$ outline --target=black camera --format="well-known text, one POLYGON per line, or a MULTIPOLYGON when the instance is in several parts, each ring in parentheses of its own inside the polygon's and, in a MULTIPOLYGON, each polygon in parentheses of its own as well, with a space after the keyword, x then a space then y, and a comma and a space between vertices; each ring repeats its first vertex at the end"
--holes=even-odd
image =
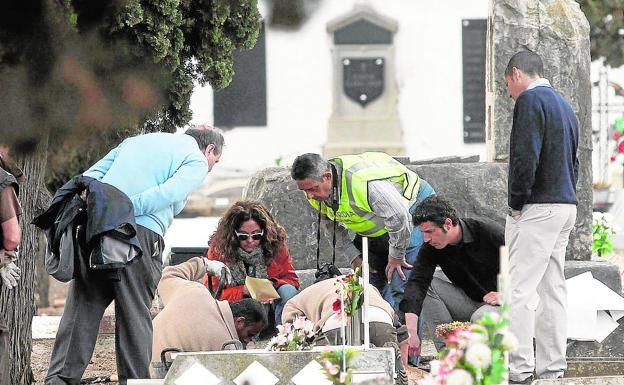
POLYGON ((322 281, 342 275, 339 269, 332 263, 326 263, 316 270, 315 275, 316 279, 314 283, 317 283, 322 281))

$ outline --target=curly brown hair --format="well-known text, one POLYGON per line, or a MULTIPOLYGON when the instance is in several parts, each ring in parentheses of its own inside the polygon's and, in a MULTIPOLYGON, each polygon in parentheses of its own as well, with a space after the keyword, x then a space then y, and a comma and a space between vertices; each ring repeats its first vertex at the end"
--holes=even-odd
POLYGON ((234 203, 219 221, 217 228, 210 238, 209 248, 214 248, 213 253, 222 261, 226 263, 230 262, 234 262, 234 258, 240 245, 235 233, 245 221, 252 219, 260 226, 264 233, 260 243, 263 251, 265 262, 268 265, 271 261, 279 252, 282 248, 286 247, 286 233, 283 227, 277 223, 266 207, 260 201, 250 200, 242 200, 234 203))

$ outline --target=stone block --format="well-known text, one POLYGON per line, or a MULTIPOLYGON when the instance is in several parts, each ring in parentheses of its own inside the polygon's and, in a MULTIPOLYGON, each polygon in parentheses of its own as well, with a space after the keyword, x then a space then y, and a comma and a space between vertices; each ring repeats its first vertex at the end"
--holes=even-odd
MULTIPOLYGON (((236 378, 255 362, 265 368, 279 380, 275 383, 281 385, 292 384, 291 379, 295 376, 322 353, 322 348, 309 351, 285 352, 271 352, 263 350, 230 351, 188 353, 175 354, 172 366, 165 377, 164 385, 173 385, 188 370, 194 365, 200 364, 200 371, 208 370, 216 377, 229 383, 236 378)), ((394 373, 394 352, 392 348, 376 348, 364 350, 360 347, 350 347, 359 351, 352 363, 354 370, 354 377, 359 375, 363 377, 371 375, 378 376, 383 381, 392 380, 394 373)), ((261 367, 259 371, 265 371, 261 367)))
POLYGON ((622 288, 620 272, 618 266, 607 261, 566 261, 565 266, 565 277, 568 279, 583 273, 590 271, 593 277, 603 283, 612 290, 618 294, 622 294, 622 288))
POLYGON ((507 165, 503 163, 479 162, 475 163, 447 163, 416 165, 407 166, 432 185, 437 194, 442 196, 449 200, 458 211, 460 216, 482 216, 492 219, 504 226, 507 209, 507 165))
POLYGON ((624 385, 624 376, 606 376, 604 377, 579 377, 571 378, 551 379, 547 380, 545 379, 533 381, 532 385, 561 385, 565 384, 572 385, 624 385))
MULTIPOLYGON (((584 384, 620 384, 624 385, 624 377, 618 377, 620 382, 601 382, 601 380, 608 378, 611 376, 618 375, 624 372, 624 360, 615 358, 583 359, 576 358, 567 360, 568 367, 565 373, 565 376, 575 380, 579 378, 579 382, 576 382, 577 385, 584 384), (586 380, 587 376, 593 376, 586 380)), ((616 377, 611 377, 615 379, 616 377)))

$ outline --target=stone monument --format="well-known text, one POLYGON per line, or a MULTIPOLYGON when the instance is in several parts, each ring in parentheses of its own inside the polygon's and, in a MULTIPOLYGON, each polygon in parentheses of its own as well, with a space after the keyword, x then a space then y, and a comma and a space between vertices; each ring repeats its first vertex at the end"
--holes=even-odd
POLYGON ((323 152, 326 157, 370 151, 382 151, 392 155, 401 155, 405 154, 397 106, 398 91, 395 79, 395 61, 393 37, 398 28, 396 22, 380 15, 368 6, 359 4, 350 13, 328 23, 327 30, 332 35, 333 89, 333 102, 326 143, 323 152))

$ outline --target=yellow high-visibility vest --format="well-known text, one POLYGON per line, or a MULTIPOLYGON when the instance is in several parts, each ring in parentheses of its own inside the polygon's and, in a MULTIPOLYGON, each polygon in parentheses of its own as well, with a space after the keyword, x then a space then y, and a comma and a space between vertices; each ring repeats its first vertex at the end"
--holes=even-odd
POLYGON ((409 210, 410 201, 418 194, 420 179, 417 174, 387 154, 378 152, 369 152, 356 155, 345 155, 334 158, 329 161, 335 163, 341 172, 340 198, 336 212, 324 202, 308 199, 309 203, 317 210, 324 214, 331 220, 335 218, 351 230, 363 236, 370 237, 379 237, 387 232, 383 219, 377 216, 372 210, 368 202, 368 182, 380 180, 389 180, 402 186, 401 192, 404 199, 405 210, 409 210))

